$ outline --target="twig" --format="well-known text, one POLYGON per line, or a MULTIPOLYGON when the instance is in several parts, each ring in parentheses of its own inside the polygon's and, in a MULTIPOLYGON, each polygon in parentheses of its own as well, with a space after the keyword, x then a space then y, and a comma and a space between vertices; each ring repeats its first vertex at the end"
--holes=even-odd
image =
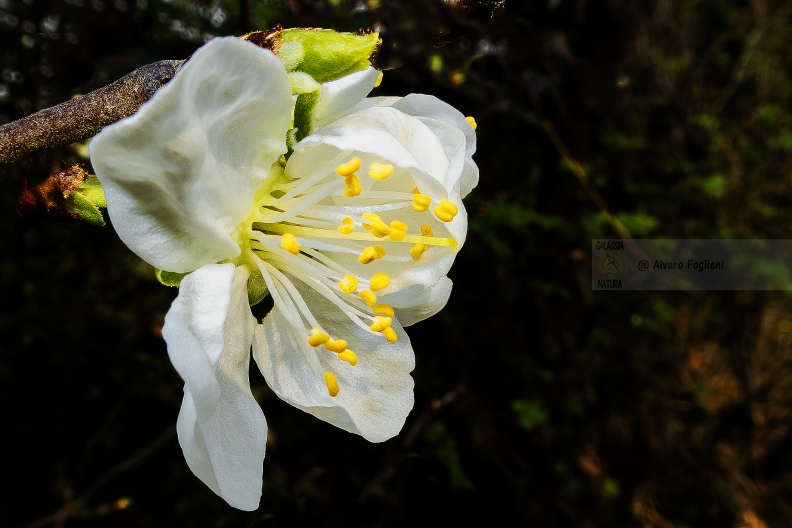
POLYGON ((47 150, 67 145, 90 138, 106 126, 132 114, 160 88, 172 78, 184 61, 164 60, 143 66, 107 86, 0 127, 0 167, 16 162, 47 150))

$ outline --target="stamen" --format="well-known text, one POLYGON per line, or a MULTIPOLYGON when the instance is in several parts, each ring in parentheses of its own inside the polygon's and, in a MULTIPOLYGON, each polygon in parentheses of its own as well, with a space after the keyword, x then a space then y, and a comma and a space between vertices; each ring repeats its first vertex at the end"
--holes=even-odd
POLYGON ((282 234, 281 248, 297 256, 300 252, 300 247, 296 240, 295 235, 291 233, 287 232, 282 234))
POLYGON ((347 349, 342 352, 338 354, 338 358, 343 361, 345 361, 351 365, 351 366, 355 366, 357 362, 357 358, 355 353, 348 349, 347 349))
POLYGON ((391 306, 384 304, 380 304, 373 307, 373 313, 379 315, 384 315, 390 317, 394 317, 394 310, 391 306))
POLYGON ((325 343, 330 339, 329 335, 317 328, 311 329, 312 335, 308 337, 307 341, 309 345, 313 347, 317 347, 325 343))
POLYGON ((349 234, 353 232, 355 227, 354 224, 354 220, 350 217, 346 217, 341 221, 341 225, 338 227, 338 231, 342 234, 349 234))
POLYGON ((377 255, 377 259, 381 259, 382 258, 386 255, 386 251, 385 248, 379 245, 374 245, 373 248, 376 251, 377 255))
POLYGON ((431 197, 423 194, 418 193, 414 193, 412 197, 413 202, 412 207, 415 211, 420 212, 424 212, 428 209, 431 204, 431 197))
POLYGON ((376 237, 382 238, 390 234, 390 227, 382 221, 381 216, 371 213, 364 213, 362 216, 363 219, 372 223, 368 224, 363 223, 363 227, 376 237))
POLYGON ((383 180, 387 178, 392 175, 394 171, 394 166, 391 164, 387 164, 373 163, 370 165, 370 169, 368 173, 369 177, 376 180, 383 180))
POLYGON ((324 343, 324 347, 328 350, 332 352, 339 353, 344 351, 347 347, 347 341, 342 339, 335 340, 331 339, 324 343))
POLYGON ((361 159, 358 157, 354 157, 348 162, 340 165, 336 167, 336 173, 341 176, 348 176, 356 172, 360 168, 361 164, 361 159))
POLYGON ((386 339, 391 343, 396 343, 398 339, 398 337, 395 331, 392 327, 388 326, 383 332, 383 333, 386 339))
POLYGON ((386 287, 390 284, 390 279, 388 275, 384 273, 377 273, 372 276, 370 283, 370 289, 373 291, 378 291, 386 287))
POLYGON ((376 299, 377 299, 376 295, 369 290, 365 290, 358 293, 359 297, 370 307, 373 307, 376 303, 376 299))
POLYGON ((421 232, 423 236, 432 237, 433 233, 430 225, 424 223, 421 227, 421 232))
POLYGON ((439 205, 434 208, 435 213, 439 219, 445 222, 449 222, 453 220, 454 216, 458 213, 458 209, 456 205, 452 202, 448 200, 441 200, 439 205))
POLYGON ((377 252, 373 247, 369 246, 364 249, 361 253, 358 258, 358 262, 362 264, 369 264, 378 258, 377 252))
POLYGON ((407 224, 401 221, 395 220, 390 223, 390 238, 397 240, 403 239, 405 235, 408 228, 407 224))
POLYGON ((428 245, 424 244, 414 244, 410 249, 410 254, 413 260, 418 260, 424 252, 428 251, 428 245))
POLYGON ((337 377, 333 374, 329 372, 324 372, 324 378, 325 382, 328 389, 328 392, 331 397, 335 397, 338 393, 340 389, 338 384, 337 377))
POLYGON ((383 73, 385 73, 381 71, 379 74, 377 79, 374 85, 374 89, 375 88, 379 87, 383 79, 383 73))
POLYGON ((356 175, 353 174, 346 176, 344 181, 347 186, 343 191, 343 194, 347 197, 355 197, 360 195, 362 191, 359 178, 356 175))
MULTIPOLYGON (((331 230, 290 225, 286 226, 276 223, 255 223, 254 228, 266 233, 281 234, 287 230, 303 237, 305 244, 315 248, 331 251, 339 251, 351 253, 358 253, 354 250, 346 250, 341 246, 326 247, 318 245, 318 241, 308 239, 342 238, 346 241, 356 240, 365 241, 375 241, 383 236, 377 236, 372 233, 352 233, 340 238, 335 230, 331 230)), ((455 239, 450 237, 432 237, 412 235, 408 235, 403 238, 403 242, 418 243, 423 243, 433 246, 440 246, 447 247, 457 250, 457 243, 455 239)))
POLYGON ((345 275, 343 280, 338 282, 338 286, 344 293, 349 294, 354 293, 357 287, 358 282, 357 278, 351 275, 345 275))
POLYGON ((385 328, 389 328, 392 322, 392 317, 379 316, 374 317, 374 321, 370 327, 371 330, 377 332, 383 332, 385 328))
POLYGON ((477 124, 473 116, 468 116, 466 117, 465 118, 466 122, 475 130, 477 129, 477 124))

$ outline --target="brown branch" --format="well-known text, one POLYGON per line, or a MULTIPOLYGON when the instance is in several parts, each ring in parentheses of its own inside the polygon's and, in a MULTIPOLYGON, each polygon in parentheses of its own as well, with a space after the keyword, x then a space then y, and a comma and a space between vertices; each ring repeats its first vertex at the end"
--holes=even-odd
POLYGON ((104 127, 132 114, 161 87, 171 80, 184 61, 164 60, 143 66, 107 86, 0 127, 0 167, 16 162, 48 150, 87 139, 95 135, 104 127))

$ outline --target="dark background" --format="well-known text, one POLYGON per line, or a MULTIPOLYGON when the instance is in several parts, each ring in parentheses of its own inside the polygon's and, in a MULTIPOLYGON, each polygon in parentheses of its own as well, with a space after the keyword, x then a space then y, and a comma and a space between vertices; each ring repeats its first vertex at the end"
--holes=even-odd
POLYGON ((409 329, 416 354, 416 405, 399 437, 376 445, 332 427, 278 400, 253 368, 252 384, 270 425, 261 507, 252 514, 231 509, 188 471, 173 431, 183 387, 166 354, 160 326, 176 290, 159 286, 150 268, 122 245, 109 226, 35 224, 19 218, 14 205, 24 179, 36 184, 53 170, 81 160, 79 148, 62 149, 0 171, 0 500, 0 526, 197 526, 218 527, 313 526, 490 525, 505 517, 509 526, 792 527, 792 299, 789 292, 609 292, 590 290, 590 239, 618 236, 559 152, 565 149, 580 162, 591 182, 633 236, 648 238, 791 238, 792 144, 790 1, 682 1, 550 0, 488 2, 377 1, 0 0, 0 124, 109 83, 145 63, 186 57, 210 37, 273 27, 378 28, 384 41, 376 65, 387 70, 379 95, 434 94, 477 119, 480 184, 466 201, 470 217, 469 238, 450 274, 456 287, 444 312, 409 329))

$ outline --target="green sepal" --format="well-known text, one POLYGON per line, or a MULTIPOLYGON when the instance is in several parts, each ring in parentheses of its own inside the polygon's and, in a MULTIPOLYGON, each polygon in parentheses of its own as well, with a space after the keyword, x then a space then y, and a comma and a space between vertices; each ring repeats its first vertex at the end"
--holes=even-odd
POLYGON ((105 221, 102 214, 97 206, 85 196, 77 191, 73 191, 64 200, 64 206, 67 211, 81 220, 89 224, 99 226, 105 226, 105 221))
POLYGON ((292 71, 300 71, 308 74, 319 83, 332 81, 364 69, 370 65, 370 58, 379 43, 379 34, 375 32, 362 35, 325 29, 288 29, 281 31, 282 45, 288 47, 284 63, 292 67, 292 71), (300 44, 302 49, 296 47, 292 42, 300 44), (303 57, 298 61, 301 52, 303 57))
POLYGON ((247 289, 249 305, 253 306, 262 301, 269 292, 266 282, 259 271, 252 271, 248 279, 247 289))
POLYGON ((155 268, 155 275, 159 282, 164 285, 171 287, 178 287, 181 281, 188 273, 178 273, 161 270, 155 268))
POLYGON ((75 190, 87 198, 92 203, 96 206, 102 208, 106 208, 107 206, 104 191, 97 177, 93 176, 89 176, 82 184, 82 185, 75 190))
POLYGON ((311 133, 312 129, 312 119, 313 109, 319 97, 320 90, 314 92, 301 94, 297 98, 295 105, 294 116, 295 144, 311 133))

